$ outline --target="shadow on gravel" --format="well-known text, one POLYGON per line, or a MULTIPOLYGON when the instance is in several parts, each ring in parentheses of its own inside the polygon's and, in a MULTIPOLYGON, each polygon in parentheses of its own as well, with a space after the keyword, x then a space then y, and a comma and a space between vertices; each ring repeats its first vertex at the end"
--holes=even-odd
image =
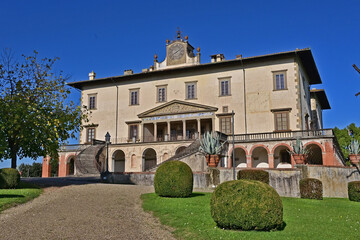
POLYGON ((2 194, 1 193, 0 198, 23 198, 26 196, 21 195, 11 194, 2 194))
POLYGON ((101 181, 100 176, 96 176, 94 177, 61 177, 41 178, 21 178, 21 181, 28 183, 34 184, 42 188, 53 187, 60 187, 74 185, 83 185, 101 183, 101 181))

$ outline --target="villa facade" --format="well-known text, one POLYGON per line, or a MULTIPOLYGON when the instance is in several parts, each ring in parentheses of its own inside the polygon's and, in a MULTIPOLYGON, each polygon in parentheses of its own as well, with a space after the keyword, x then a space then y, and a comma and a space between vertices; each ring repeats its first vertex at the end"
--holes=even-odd
MULTIPOLYGON (((237 55, 235 59, 226 60, 223 54, 212 55, 209 63, 201 63, 200 48, 195 49, 188 41, 188 37, 183 38, 179 35, 174 41, 166 40, 166 58, 160 63, 155 55, 153 65, 139 73, 135 73, 131 70, 125 70, 123 75, 96 79, 96 73, 91 72, 88 80, 69 83, 71 87, 81 90, 81 104, 91 111, 88 123, 84 123, 77 145, 64 146, 59 153, 59 176, 65 176, 76 173, 94 173, 87 169, 89 164, 100 172, 105 169, 106 150, 103 141, 107 132, 111 135, 108 166, 110 172, 146 172, 168 159, 186 155, 185 161, 196 171, 203 171, 206 167, 203 156, 196 151, 185 153, 186 148, 199 140, 206 131, 219 131, 228 143, 222 155, 221 167, 227 168, 232 167, 232 142, 235 141, 235 163, 237 168, 294 168, 294 162, 290 153, 294 139, 300 138, 310 153, 307 160, 308 164, 335 166, 344 166, 343 158, 332 130, 323 128, 322 110, 331 109, 324 89, 316 89, 311 87, 322 82, 310 49, 298 49, 291 51, 251 57, 237 55)), ((49 159, 44 157, 43 177, 50 175, 49 159)))

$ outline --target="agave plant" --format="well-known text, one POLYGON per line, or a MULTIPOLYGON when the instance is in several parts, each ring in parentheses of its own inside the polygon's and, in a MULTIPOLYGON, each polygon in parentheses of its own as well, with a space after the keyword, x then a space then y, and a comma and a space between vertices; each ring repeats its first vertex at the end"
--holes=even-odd
POLYGON ((353 140, 352 138, 351 143, 352 144, 348 145, 347 149, 349 152, 349 154, 359 154, 360 152, 360 148, 359 141, 354 139, 353 140))
POLYGON ((216 133, 213 134, 212 132, 206 132, 203 137, 200 141, 200 144, 199 151, 207 155, 216 155, 220 154, 221 151, 225 142, 222 143, 221 144, 219 135, 216 133))
POLYGON ((308 150, 304 149, 302 141, 301 142, 300 138, 297 138, 296 141, 295 141, 292 143, 293 151, 289 152, 292 154, 298 154, 296 155, 302 154, 306 155, 308 152, 308 150))

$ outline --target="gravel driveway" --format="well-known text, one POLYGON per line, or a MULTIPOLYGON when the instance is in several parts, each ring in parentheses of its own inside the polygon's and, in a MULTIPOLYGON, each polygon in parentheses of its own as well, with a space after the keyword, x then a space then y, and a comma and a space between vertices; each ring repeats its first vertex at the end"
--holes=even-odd
POLYGON ((56 189, 50 188, 39 197, 28 203, 6 210, 0 214, 0 239, 116 239, 173 239, 170 229, 160 224, 158 220, 149 213, 142 212, 140 194, 148 192, 154 192, 153 187, 149 187, 133 185, 122 185, 93 183, 85 185, 72 185, 56 189))

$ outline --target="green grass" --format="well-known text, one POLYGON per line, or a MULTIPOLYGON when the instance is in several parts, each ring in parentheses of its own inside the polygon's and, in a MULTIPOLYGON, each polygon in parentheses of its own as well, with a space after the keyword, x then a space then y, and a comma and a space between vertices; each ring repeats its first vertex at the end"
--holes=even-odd
POLYGON ((282 198, 284 211, 284 221, 286 225, 284 230, 271 232, 241 231, 225 230, 218 228, 212 218, 210 212, 210 201, 211 193, 195 193, 189 198, 162 198, 153 193, 142 195, 144 210, 153 212, 155 216, 159 218, 162 224, 170 226, 175 229, 173 233, 179 239, 284 239, 339 239, 343 240, 348 239, 360 239, 360 202, 352 202, 347 199, 340 199, 326 198, 323 200, 314 200, 291 198, 282 198))
POLYGON ((0 212, 8 208, 15 206, 19 204, 24 203, 37 197, 42 193, 42 189, 34 185, 27 183, 23 182, 20 182, 19 186, 15 189, 0 189, 0 212))

